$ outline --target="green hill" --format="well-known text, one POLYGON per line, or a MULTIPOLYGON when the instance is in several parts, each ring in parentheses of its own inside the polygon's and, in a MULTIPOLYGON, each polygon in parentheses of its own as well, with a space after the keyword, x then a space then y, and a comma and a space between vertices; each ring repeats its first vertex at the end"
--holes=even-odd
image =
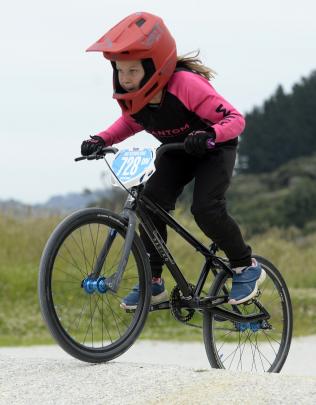
POLYGON ((288 228, 293 226, 309 232, 316 229, 316 154, 309 157, 301 157, 290 161, 281 166, 276 170, 270 173, 260 174, 240 174, 234 177, 230 188, 227 195, 229 211, 251 234, 263 232, 273 227, 288 228))
MULTIPOLYGON (((264 232, 273 227, 287 229, 293 227, 298 228, 306 233, 316 230, 316 154, 308 157, 300 157, 292 160, 282 165, 277 169, 269 173, 247 174, 238 174, 233 177, 231 185, 227 193, 227 203, 229 212, 245 230, 248 236, 264 232)), ((183 211, 189 213, 192 197, 193 181, 185 189, 179 200, 179 205, 183 211)))
MULTIPOLYGON (((37 292, 38 266, 42 250, 47 239, 55 226, 62 218, 54 217, 43 217, 15 218, 1 216, 0 224, 0 345, 18 345, 48 343, 53 342, 41 318, 38 301, 37 292)), ((299 231, 285 232, 275 228, 262 235, 258 235, 247 240, 255 252, 270 259, 281 271, 290 289, 293 301, 294 309, 295 327, 294 332, 296 336, 316 333, 316 275, 313 270, 316 259, 316 231, 306 236, 299 231)), ((169 311, 160 311, 150 315, 142 336, 144 338, 190 340, 201 340, 201 330, 196 328, 188 328, 173 319, 169 311)), ((177 237, 174 232, 170 232, 169 237, 171 251, 189 281, 195 284, 203 262, 201 257, 191 248, 177 237)), ((176 218, 197 237, 203 239, 205 243, 209 242, 200 232, 194 222, 191 215, 186 215, 179 209, 175 214, 176 218)), ((164 270, 164 276, 168 290, 171 291, 175 284, 167 270, 164 270)), ((196 321, 200 322, 202 317, 198 316, 196 321)))

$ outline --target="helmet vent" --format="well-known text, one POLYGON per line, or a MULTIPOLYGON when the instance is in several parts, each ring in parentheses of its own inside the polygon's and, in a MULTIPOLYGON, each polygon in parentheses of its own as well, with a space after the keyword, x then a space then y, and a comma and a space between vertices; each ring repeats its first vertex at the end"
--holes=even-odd
POLYGON ((139 28, 140 27, 144 24, 146 20, 143 18, 142 18, 138 20, 137 19, 136 24, 139 28))

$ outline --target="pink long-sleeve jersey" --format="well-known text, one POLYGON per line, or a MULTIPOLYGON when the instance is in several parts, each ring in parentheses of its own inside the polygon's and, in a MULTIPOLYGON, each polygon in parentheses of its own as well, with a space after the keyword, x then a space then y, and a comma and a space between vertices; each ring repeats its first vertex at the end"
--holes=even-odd
POLYGON ((140 131, 144 130, 151 134, 163 143, 183 142, 186 136, 191 132, 195 130, 205 130, 211 126, 215 132, 216 136, 216 143, 226 142, 238 137, 242 132, 245 126, 245 121, 242 115, 235 108, 216 92, 212 85, 202 76, 186 70, 179 70, 172 75, 164 92, 161 103, 152 105, 148 104, 141 110, 132 116, 126 115, 122 115, 117 121, 104 131, 98 134, 104 139, 107 145, 110 145, 118 143, 140 131))

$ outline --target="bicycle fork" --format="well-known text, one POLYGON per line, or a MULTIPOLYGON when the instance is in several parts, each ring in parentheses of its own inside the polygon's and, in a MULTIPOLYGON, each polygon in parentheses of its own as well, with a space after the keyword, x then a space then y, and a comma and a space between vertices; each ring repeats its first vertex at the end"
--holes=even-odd
POLYGON ((103 267, 106 261, 106 258, 109 252, 117 234, 117 230, 111 228, 100 252, 98 256, 92 272, 87 278, 82 281, 82 286, 87 293, 92 294, 95 292, 105 293, 109 290, 116 293, 118 288, 127 264, 134 237, 136 225, 136 215, 134 211, 130 209, 125 209, 123 212, 123 216, 128 220, 128 224, 122 254, 116 271, 109 277, 100 276, 103 267))

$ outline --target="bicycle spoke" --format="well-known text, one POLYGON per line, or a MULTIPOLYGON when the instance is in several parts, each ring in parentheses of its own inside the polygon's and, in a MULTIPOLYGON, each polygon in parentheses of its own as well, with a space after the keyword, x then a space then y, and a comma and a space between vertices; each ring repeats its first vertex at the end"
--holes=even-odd
POLYGON ((253 365, 254 365, 256 372, 257 370, 255 356, 256 353, 254 344, 252 343, 251 338, 249 335, 250 349, 251 347, 252 359, 251 371, 253 371, 253 365))
MULTIPOLYGON (((83 255, 86 271, 83 275, 87 275, 90 271, 91 267, 91 265, 88 260, 85 252, 84 243, 83 244, 81 229, 80 230, 80 236, 81 244, 81 248, 74 235, 72 234, 71 233, 71 237, 77 247, 82 255, 83 255), (90 269, 88 269, 87 264, 88 262, 88 265, 90 269)), ((68 251, 72 258, 72 255, 71 253, 68 249, 68 251)), ((66 248, 66 243, 65 246, 66 248)))
POLYGON ((134 279, 138 279, 138 277, 136 276, 132 276, 134 277, 129 277, 127 278, 123 277, 121 281, 126 281, 134 279))
MULTIPOLYGON (((91 314, 91 296, 89 297, 90 299, 90 322, 87 329, 86 334, 82 343, 84 344, 86 340, 86 338, 88 334, 92 321, 92 317, 93 318, 91 314)), ((93 315, 94 315, 96 308, 96 304, 93 311, 93 315)), ((99 300, 99 297, 96 299, 99 300)))
MULTIPOLYGON (((268 335, 266 331, 263 331, 264 335, 266 335, 267 338, 272 340, 278 344, 280 346, 281 344, 282 343, 271 336, 268 336, 268 335)), ((278 332, 278 334, 281 334, 281 332, 278 332)))
POLYGON ((237 366, 237 370, 238 370, 240 364, 241 366, 241 371, 242 369, 242 355, 244 351, 245 346, 245 342, 244 341, 243 346, 241 343, 240 341, 239 346, 239 360, 237 366))
POLYGON ((59 254, 58 253, 58 258, 60 258, 70 265, 75 268, 81 273, 84 278, 85 276, 85 275, 80 268, 81 267, 79 267, 63 257, 63 255, 59 254))
MULTIPOLYGON (((92 299, 90 297, 90 308, 91 324, 91 331, 92 345, 93 348, 93 326, 94 312, 92 317, 91 315, 91 303, 92 299)), ((97 306, 97 301, 96 304, 97 306)))
POLYGON ((77 331, 79 330, 79 326, 83 315, 85 310, 86 305, 87 306, 86 302, 83 306, 81 311, 80 314, 78 321, 77 327, 77 331))
POLYGON ((75 282, 80 282, 83 280, 75 277, 73 276, 75 275, 67 273, 65 270, 63 270, 56 266, 56 271, 57 269, 59 273, 60 272, 66 275, 68 276, 66 277, 72 278, 72 279, 77 281, 75 282))
POLYGON ((88 225, 90 234, 93 247, 94 254, 92 260, 92 269, 94 269, 94 265, 96 257, 96 247, 92 233, 91 228, 91 224, 88 225))
POLYGON ((121 296, 117 294, 115 295, 110 295, 118 302, 120 303, 118 304, 121 304, 124 297, 121 296))
POLYGON ((222 360, 223 363, 228 359, 234 354, 235 357, 235 355, 238 350, 239 345, 238 347, 237 345, 237 348, 230 353, 227 357, 222 360))
POLYGON ((266 333, 264 333, 270 346, 274 352, 275 355, 277 355, 277 353, 274 347, 271 342, 271 339, 269 337, 266 333))
POLYGON ((79 230, 80 234, 80 237, 81 249, 78 242, 76 238, 73 234, 71 235, 76 245, 80 251, 83 257, 85 263, 86 273, 87 274, 89 274, 93 269, 93 262, 92 264, 88 257, 89 256, 87 252, 85 247, 87 243, 83 241, 82 232, 81 227, 79 230))
POLYGON ((59 283, 66 284, 64 283, 69 284, 73 284, 77 285, 78 288, 78 284, 80 287, 80 284, 77 283, 82 283, 79 280, 77 281, 59 280, 54 279, 54 283, 59 283))
MULTIPOLYGON (((116 327, 119 333, 120 338, 121 337, 121 333, 119 328, 118 325, 117 320, 115 314, 115 313, 112 308, 112 307, 109 302, 108 296, 106 296, 107 303, 111 311, 113 317, 115 321, 116 327)), ((120 319, 119 316, 118 318, 120 319)))
POLYGON ((123 246, 118 252, 114 261, 114 263, 111 267, 110 266, 107 270, 109 274, 113 269, 117 267, 120 261, 119 257, 121 256, 123 251, 123 246))
MULTIPOLYGON (((102 317, 102 321, 107 331, 107 333, 109 337, 111 342, 113 342, 113 340, 111 336, 110 332, 103 320, 103 313, 102 311, 102 316, 100 310, 99 305, 97 305, 99 313, 102 317)), ((105 297, 101 296, 102 307, 103 309, 103 303, 107 305, 105 301, 104 303, 104 298, 105 297)), ((116 320, 115 321, 116 323, 116 320)), ((119 333, 120 335, 120 332, 119 333)))
MULTIPOLYGON (((260 354, 266 361, 271 366, 272 363, 270 362, 268 358, 267 358, 259 347, 258 343, 257 346, 258 349, 257 349, 260 354)), ((256 343, 257 341, 257 336, 256 338, 256 343)))
MULTIPOLYGON (((103 344, 103 326, 105 326, 108 336, 111 342, 113 342, 113 341, 108 328, 106 324, 104 323, 103 314, 103 305, 104 301, 102 296, 101 303, 102 301, 102 311, 100 315, 101 315, 101 319, 102 335, 102 346, 103 344)), ((100 314, 100 312, 99 307, 98 305, 98 310, 100 314)))
MULTIPOLYGON (((222 348, 224 346, 225 342, 224 341, 217 351, 219 352, 222 348)), ((223 340, 226 336, 231 335, 232 332, 230 332, 226 333, 223 337, 223 340)))

